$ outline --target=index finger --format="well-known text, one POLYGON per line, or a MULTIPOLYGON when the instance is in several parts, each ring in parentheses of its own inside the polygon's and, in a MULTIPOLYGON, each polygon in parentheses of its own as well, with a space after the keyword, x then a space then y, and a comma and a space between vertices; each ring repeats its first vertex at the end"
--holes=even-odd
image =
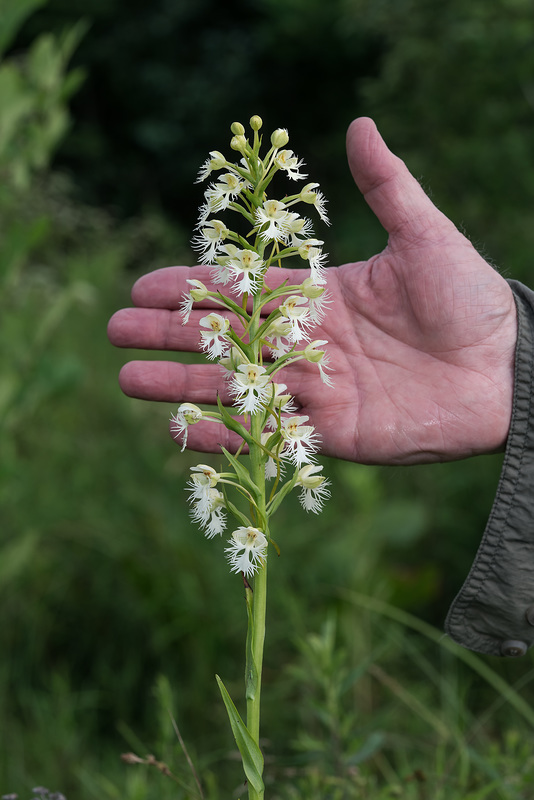
MULTIPOLYGON (((135 306, 147 308, 159 308, 173 310, 179 309, 186 293, 190 290, 191 286, 186 281, 191 280, 200 280, 210 292, 221 292, 232 295, 228 288, 212 280, 213 266, 199 265, 190 267, 184 266, 173 266, 159 269, 144 275, 136 281, 132 289, 132 300, 135 306)), ((276 288, 286 280, 291 284, 301 283, 309 274, 309 269, 288 269, 277 267, 272 267, 267 270, 265 278, 267 285, 272 289, 276 288)), ((215 308, 220 307, 209 298, 194 305, 197 308, 215 308)))
POLYGON ((147 308, 158 308, 174 310, 179 309, 183 300, 183 295, 191 288, 187 281, 193 279, 201 281, 211 291, 218 291, 219 287, 213 283, 211 276, 212 268, 204 265, 196 266, 174 266, 158 269, 142 276, 138 279, 132 288, 131 297, 135 306, 147 308))

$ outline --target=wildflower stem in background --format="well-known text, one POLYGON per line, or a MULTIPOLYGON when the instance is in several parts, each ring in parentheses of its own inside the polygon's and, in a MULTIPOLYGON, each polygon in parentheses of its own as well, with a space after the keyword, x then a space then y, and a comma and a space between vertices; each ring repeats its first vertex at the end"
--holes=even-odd
POLYGON ((245 678, 246 722, 241 717, 220 678, 216 678, 241 755, 250 800, 264 799, 263 758, 259 745, 262 670, 266 625, 268 552, 280 550, 270 537, 270 520, 284 498, 294 489, 300 489, 300 503, 305 510, 318 514, 329 495, 328 484, 316 462, 320 439, 306 416, 295 416, 296 406, 285 384, 274 382, 280 368, 290 369, 298 362, 308 362, 326 386, 331 386, 325 340, 310 341, 314 326, 319 322, 328 299, 325 289, 323 241, 314 237, 311 219, 298 214, 298 204, 314 208, 322 221, 328 223, 325 200, 316 183, 307 184, 301 192, 269 198, 266 193, 277 171, 292 181, 304 180, 303 162, 286 147, 290 137, 284 128, 273 132, 267 154, 261 158, 261 119, 255 115, 250 121, 253 135, 251 144, 241 123, 233 123, 230 147, 239 155, 237 164, 215 149, 200 170, 199 181, 210 180, 199 214, 198 232, 191 242, 204 262, 213 265, 212 280, 222 290, 211 291, 199 281, 187 281, 192 288, 184 294, 180 308, 183 324, 188 324, 195 303, 214 301, 218 308, 199 319, 199 348, 225 372, 232 408, 218 400, 218 410, 206 411, 190 403, 183 404, 171 418, 173 432, 186 447, 188 428, 208 420, 222 424, 243 440, 235 456, 223 449, 229 468, 217 469, 201 463, 192 469, 188 487, 192 518, 211 541, 222 536, 230 520, 234 523, 224 550, 232 572, 242 573, 248 619, 245 678), (264 281, 267 269, 292 257, 300 267, 307 261, 307 278, 271 290, 264 281), (239 456, 246 444, 249 459, 239 456))

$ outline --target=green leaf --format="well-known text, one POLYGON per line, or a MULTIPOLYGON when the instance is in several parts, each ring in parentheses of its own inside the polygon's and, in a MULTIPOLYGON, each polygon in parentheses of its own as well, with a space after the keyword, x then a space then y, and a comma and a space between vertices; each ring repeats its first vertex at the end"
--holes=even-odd
POLYGON ((70 59, 80 43, 90 29, 92 24, 86 19, 80 19, 68 29, 64 30, 59 38, 59 42, 61 54, 64 61, 70 60, 70 59))
POLYGON ((243 768, 248 781, 258 793, 264 792, 264 784, 262 779, 263 765, 263 757, 259 747, 252 737, 237 710, 220 677, 216 674, 216 679, 226 708, 235 740, 241 754, 243 764, 243 768))
POLYGON ((26 18, 38 8, 45 4, 46 0, 0 0, 0 17, 1 21, 0 30, 0 53, 4 52, 8 47, 16 35, 26 18))

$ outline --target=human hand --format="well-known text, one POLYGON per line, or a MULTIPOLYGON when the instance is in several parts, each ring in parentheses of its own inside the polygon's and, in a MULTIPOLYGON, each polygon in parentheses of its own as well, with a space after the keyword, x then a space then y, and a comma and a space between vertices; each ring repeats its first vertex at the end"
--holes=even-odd
MULTIPOLYGON (((352 122, 347 135, 348 159, 355 181, 390 237, 384 251, 366 261, 347 264, 326 270, 327 290, 333 300, 323 322, 312 330, 313 339, 327 339, 334 389, 320 382, 316 366, 302 360, 279 372, 279 380, 286 383, 296 402, 299 414, 306 414, 322 438, 323 454, 365 463, 409 464, 456 459, 503 449, 511 417, 515 342, 518 333, 513 295, 505 280, 485 261, 454 225, 435 207, 403 163, 388 150, 372 121, 363 117, 352 122)), ((119 310, 110 320, 108 332, 112 344, 122 347, 194 352, 199 349, 199 320, 213 304, 197 302, 186 327, 178 310, 183 294, 189 287, 185 280, 195 278, 216 291, 210 280, 211 267, 169 267, 143 276, 131 290, 135 308, 119 310)), ((214 364, 185 364, 168 361, 132 361, 120 371, 120 385, 127 395, 150 400, 215 404, 217 395, 229 404, 221 367, 214 364)), ((188 448, 215 453, 221 444, 230 449, 237 444, 223 426, 204 421, 189 428, 188 448)), ((265 281, 271 288, 287 279, 294 283, 295 271, 271 267, 265 281)), ((306 273, 299 270, 299 283, 306 273)))

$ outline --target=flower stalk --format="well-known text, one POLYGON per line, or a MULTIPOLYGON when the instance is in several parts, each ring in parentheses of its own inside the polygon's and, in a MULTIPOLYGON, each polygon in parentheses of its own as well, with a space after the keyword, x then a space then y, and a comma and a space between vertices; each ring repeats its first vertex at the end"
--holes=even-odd
POLYGON ((236 522, 225 549, 232 573, 242 573, 248 621, 245 664, 246 722, 240 715, 220 678, 216 677, 241 756, 250 800, 264 800, 263 759, 260 747, 261 684, 266 625, 268 551, 281 551, 270 535, 270 520, 286 496, 298 488, 303 509, 317 514, 330 493, 317 461, 320 439, 305 414, 296 415, 297 406, 285 384, 274 382, 279 370, 315 365, 318 380, 331 387, 325 340, 310 341, 313 329, 322 319, 329 302, 324 267, 323 241, 314 237, 312 221, 293 210, 299 206, 314 207, 321 220, 329 225, 324 198, 316 183, 308 183, 301 192, 288 194, 280 200, 266 195, 276 173, 284 173, 292 182, 304 179, 303 162, 286 147, 290 139, 285 129, 274 130, 267 155, 261 157, 261 117, 255 116, 249 121, 253 134, 251 144, 241 123, 233 123, 230 148, 242 157, 236 164, 215 149, 201 168, 198 181, 219 176, 208 185, 192 244, 204 262, 212 265, 211 285, 190 279, 180 307, 183 325, 188 323, 195 304, 209 311, 199 321, 199 346, 208 359, 218 362, 226 377, 228 404, 218 399, 216 410, 204 410, 191 403, 183 403, 171 418, 171 430, 186 448, 189 428, 208 420, 225 426, 242 440, 234 455, 221 447, 229 466, 222 471, 201 463, 192 469, 188 487, 192 518, 211 540, 224 534, 230 518, 236 522), (307 269, 305 279, 270 288, 268 279, 275 265, 296 258, 307 269), (238 214, 233 224, 227 217, 238 214), (241 456, 246 446, 249 459, 241 456))

